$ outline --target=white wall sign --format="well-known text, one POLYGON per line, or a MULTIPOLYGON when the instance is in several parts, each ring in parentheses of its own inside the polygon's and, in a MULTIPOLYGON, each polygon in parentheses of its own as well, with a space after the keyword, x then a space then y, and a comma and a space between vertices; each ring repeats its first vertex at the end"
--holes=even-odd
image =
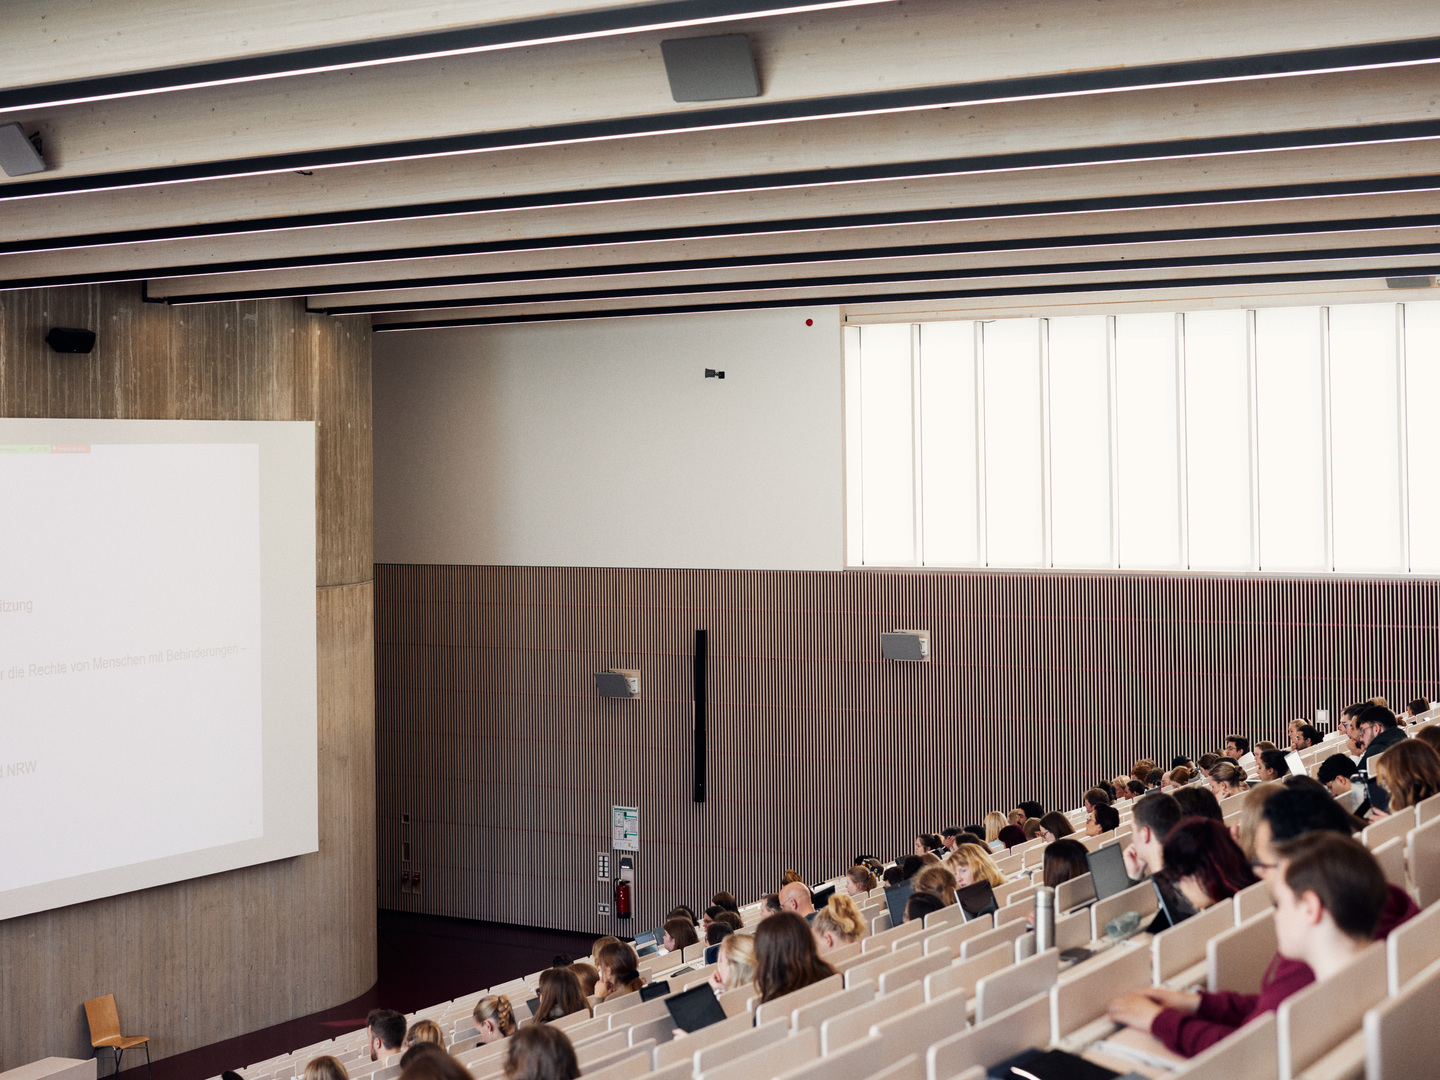
POLYGON ((612 806, 612 846, 616 850, 639 852, 639 831, 638 808, 632 807, 612 806))

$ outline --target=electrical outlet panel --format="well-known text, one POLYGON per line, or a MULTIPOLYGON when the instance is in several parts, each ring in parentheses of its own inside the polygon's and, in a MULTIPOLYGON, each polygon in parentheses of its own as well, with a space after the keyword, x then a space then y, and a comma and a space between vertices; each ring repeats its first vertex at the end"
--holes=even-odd
POLYGON ((608 882, 610 878, 610 855, 606 852, 599 852, 597 859, 597 880, 601 882, 608 882))
POLYGON ((597 903, 597 914, 604 916, 608 916, 610 913, 610 904, 604 900, 597 903))

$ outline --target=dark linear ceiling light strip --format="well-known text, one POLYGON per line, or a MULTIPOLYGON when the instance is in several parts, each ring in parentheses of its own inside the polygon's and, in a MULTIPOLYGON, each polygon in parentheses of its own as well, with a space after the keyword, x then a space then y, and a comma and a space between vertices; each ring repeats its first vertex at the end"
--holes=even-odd
MULTIPOLYGON (((1354 280, 1366 282, 1385 278, 1385 271, 1337 270, 1267 275, 1239 275, 1189 279, 1157 279, 1149 281, 1100 282, 1054 286, 1037 285, 1009 288, 935 291, 904 294, 859 295, 811 300, 782 299, 602 310, 469 317, 449 320, 427 320, 373 324, 373 332, 385 332, 477 326, 692 313, 828 306, 847 304, 916 302, 1107 292, 1127 290, 1150 290, 1354 280)), ((1406 267, 1403 272, 1406 276, 1436 274, 1438 266, 1426 268, 1406 267)))
MULTIPOLYGON (((1257 57, 1063 74, 1051 76, 983 82, 677 112, 353 146, 318 149, 87 175, 46 177, 0 185, 0 197, 11 198, 105 190, 277 172, 304 171, 321 168, 566 143, 900 111, 971 106, 1003 100, 1060 96, 1246 77, 1230 72, 1266 58, 1257 57)), ((1286 68, 1282 60, 1309 54, 1282 54, 1268 59, 1281 67, 1280 75, 1314 70, 1308 63, 1286 68)), ((1440 40, 1426 39, 1423 55, 1410 63, 1440 60, 1440 40)), ((1367 55, 1385 54, 1385 47, 1359 47, 1367 55)))
MULTIPOLYGON (((1206 198, 1187 193, 1168 196, 1168 202, 1156 202, 1151 196, 1131 204, 1115 204, 1110 200, 1089 200, 878 215, 863 215, 596 234, 583 234, 465 244, 355 252, 106 271, 91 271, 0 279, 0 289, 46 287, 282 270, 311 269, 413 259, 492 254, 805 231, 861 230, 870 227, 1068 213, 1088 210, 1167 207, 1302 198, 1290 189, 1277 188, 1239 198, 1235 193, 1200 193, 1226 197, 1206 198)), ((1119 233, 972 242, 965 245, 934 245, 935 253, 956 253, 1052 246, 1174 239, 1202 239, 1348 230, 1379 230, 1436 225, 1437 216, 1429 214, 1322 221, 1287 222, 1119 233)), ((329 287, 309 284, 288 289, 240 290, 155 298, 165 302, 205 302, 320 295, 325 287, 334 292, 352 292, 378 287, 362 280, 329 287)), ((823 260, 827 253, 798 253, 801 262, 813 255, 823 260)), ((395 287, 414 287, 415 281, 402 278, 395 287)), ((860 252, 893 250, 859 248, 860 252)), ((1308 195, 1315 185, 1302 185, 1308 195)))
POLYGON ((481 274, 407 278, 207 293, 179 293, 152 298, 156 303, 185 304, 319 296, 365 292, 421 289, 530 280, 560 280, 579 277, 795 265, 823 265, 848 261, 1075 247, 1103 248, 1140 243, 1156 243, 1252 237, 1268 237, 1390 231, 1404 229, 1440 227, 1440 213, 1392 218, 1225 226, 1100 234, 1085 234, 914 245, 853 248, 620 264, 596 264, 481 274))
POLYGON ((778 3, 768 0, 675 0, 654 4, 620 4, 612 9, 355 42, 145 71, 10 88, 0 90, 0 113, 55 107, 60 105, 336 70, 543 44, 582 38, 661 30, 688 24, 721 23, 739 18, 760 18, 849 6, 880 6, 883 0, 870 0, 863 4, 824 3, 778 3))
MULTIPOLYGON (((359 207, 338 211, 153 228, 108 230, 104 232, 0 242, 0 255, 331 227, 350 224, 370 224, 472 214, 567 207, 709 195, 721 195, 922 178, 931 179, 1008 171, 1200 157, 1273 150, 1321 148, 1340 145, 1440 138, 1440 120, 1405 124, 1130 144, 1067 150, 1039 151, 860 166, 544 192, 523 195, 443 201, 388 207, 359 207), (1299 138, 1299 145, 1281 145, 1299 138)), ((1288 198, 1422 189, 1436 183, 1437 175, 1414 177, 1389 177, 1284 185, 1288 198)), ((1176 196, 1172 192, 1056 201, 1046 205, 1070 205, 1082 210, 1169 204, 1176 196)), ((1277 186, 1220 189, 1208 195, 1225 201, 1230 193, 1280 190, 1277 186)), ((1005 205, 936 211, 932 213, 1006 213, 1005 205)))
POLYGON ((940 270, 936 269, 809 277, 774 278, 731 282, 698 282, 630 288, 608 288, 547 293, 517 293, 497 296, 354 305, 321 306, 307 309, 313 312, 334 315, 387 313, 412 310, 440 310, 501 304, 567 302, 668 296, 699 292, 732 292, 805 288, 824 288, 933 280, 960 280, 989 277, 1013 277, 1237 265, 1412 256, 1440 256, 1440 242, 1372 247, 1237 253, 1228 256, 1204 255, 1094 260, 940 270))

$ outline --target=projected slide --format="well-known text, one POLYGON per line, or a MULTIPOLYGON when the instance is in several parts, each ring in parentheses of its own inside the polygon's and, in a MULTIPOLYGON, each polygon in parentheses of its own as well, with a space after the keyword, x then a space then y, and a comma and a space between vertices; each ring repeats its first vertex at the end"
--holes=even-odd
POLYGON ((0 442, 0 832, 0 892, 255 839, 264 832, 260 447, 256 443, 55 445, 0 442))

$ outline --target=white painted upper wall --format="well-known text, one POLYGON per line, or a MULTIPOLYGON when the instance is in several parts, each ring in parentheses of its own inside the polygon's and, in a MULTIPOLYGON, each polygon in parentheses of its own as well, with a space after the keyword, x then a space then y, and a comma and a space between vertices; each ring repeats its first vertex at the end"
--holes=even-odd
POLYGON ((376 334, 374 340, 375 557, 377 562, 742 569, 844 569, 842 350, 838 309, 834 306, 376 334), (706 367, 725 371, 725 380, 704 378, 706 367))

